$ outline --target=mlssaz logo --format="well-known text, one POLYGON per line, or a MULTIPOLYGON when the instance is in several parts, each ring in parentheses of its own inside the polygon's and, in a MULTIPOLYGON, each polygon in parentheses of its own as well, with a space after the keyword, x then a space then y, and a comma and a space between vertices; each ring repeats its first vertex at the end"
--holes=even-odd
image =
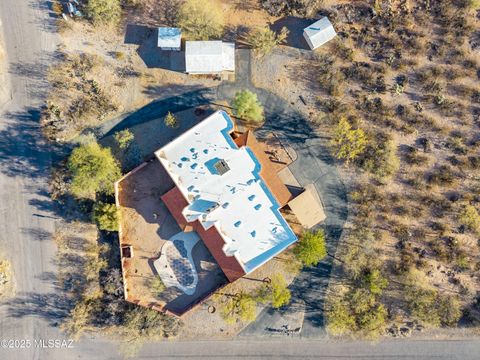
POLYGON ((34 344, 36 348, 54 348, 58 349, 65 348, 73 348, 73 340, 67 339, 62 340, 58 339, 34 339, 34 344))

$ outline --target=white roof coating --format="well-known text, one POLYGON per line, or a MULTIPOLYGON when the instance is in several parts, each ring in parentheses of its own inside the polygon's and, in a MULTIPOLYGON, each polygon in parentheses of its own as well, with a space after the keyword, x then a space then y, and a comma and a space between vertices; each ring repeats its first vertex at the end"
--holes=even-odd
POLYGON ((327 17, 320 18, 321 19, 304 29, 304 36, 312 49, 317 48, 329 41, 333 39, 337 35, 331 23, 327 17))
POLYGON ((214 225, 225 241, 223 251, 228 256, 234 255, 247 273, 258 267, 297 240, 296 236, 279 212, 279 206, 272 194, 259 175, 260 164, 249 147, 238 148, 229 135, 234 123, 224 111, 218 111, 213 114, 162 148, 154 153, 167 170, 177 186, 189 203, 182 212, 188 222, 198 220, 206 230, 214 225), (223 160, 222 164, 217 162, 223 160))
POLYGON ((158 27, 158 37, 157 46, 163 48, 181 48, 181 28, 165 27, 158 27))
POLYGON ((185 45, 185 58, 186 72, 189 73, 205 74, 214 73, 219 73, 225 71, 235 71, 235 43, 227 43, 220 41, 187 41, 185 45))

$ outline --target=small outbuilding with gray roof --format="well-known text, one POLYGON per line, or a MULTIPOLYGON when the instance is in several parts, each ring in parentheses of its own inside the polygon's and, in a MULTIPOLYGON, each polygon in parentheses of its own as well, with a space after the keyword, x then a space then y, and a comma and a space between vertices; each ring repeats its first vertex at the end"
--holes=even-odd
POLYGON ((165 27, 158 27, 158 36, 157 45, 160 49, 165 50, 169 50, 180 51, 181 47, 181 28, 165 27))

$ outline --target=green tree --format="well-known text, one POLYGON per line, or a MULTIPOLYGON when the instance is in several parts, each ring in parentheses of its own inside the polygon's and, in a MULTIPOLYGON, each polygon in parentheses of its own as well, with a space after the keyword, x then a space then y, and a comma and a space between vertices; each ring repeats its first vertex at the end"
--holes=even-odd
POLYGON ((114 25, 118 23, 121 17, 121 11, 120 0, 88 0, 85 9, 87 15, 92 21, 95 25, 104 24, 114 25))
POLYGON ((387 279, 383 277, 379 269, 367 269, 361 279, 361 284, 364 288, 368 289, 371 294, 376 295, 381 295, 383 291, 388 285, 387 279))
POLYGON ((275 47, 285 42, 289 32, 287 28, 285 27, 282 28, 278 35, 267 26, 265 27, 259 27, 249 31, 245 39, 246 43, 252 47, 254 51, 254 54, 258 57, 263 57, 268 54, 272 52, 275 47))
POLYGON ((114 134, 114 138, 117 144, 120 149, 127 149, 134 139, 134 134, 128 129, 124 129, 126 130, 119 131, 114 134))
POLYGON ((359 157, 364 151, 368 142, 365 134, 362 129, 353 129, 346 118, 341 118, 335 129, 334 136, 332 140, 332 144, 335 150, 335 156, 339 159, 344 159, 347 163, 359 157))
POLYGON ((221 315, 228 324, 233 324, 239 320, 243 321, 248 322, 255 320, 256 316, 256 302, 254 298, 250 295, 245 293, 240 293, 239 295, 233 296, 228 297, 221 310, 221 315))
POLYGON ((223 32, 224 23, 223 20, 222 10, 216 2, 211 0, 186 0, 180 8, 178 19, 178 26, 181 28, 183 33, 188 40, 208 40, 212 38, 220 38, 223 32))
POLYGON ((294 249, 294 252, 298 259, 306 266, 316 266, 327 254, 327 250, 326 246, 325 237, 323 230, 319 230, 315 232, 305 232, 301 237, 294 249))
POLYGON ((116 205, 114 204, 105 203, 101 202, 96 202, 93 208, 93 220, 97 223, 99 230, 114 231, 118 231, 118 214, 116 205))
POLYGON ((232 104, 233 106, 235 115, 243 119, 250 121, 260 122, 264 119, 263 112, 263 107, 259 101, 256 94, 248 90, 241 90, 236 93, 232 104))
POLYGON ((178 127, 178 121, 176 117, 170 112, 168 112, 164 120, 164 122, 167 127, 174 128, 178 127))
POLYGON ((476 233, 476 234, 480 234, 480 215, 477 210, 473 205, 465 205, 461 211, 459 215, 459 219, 460 223, 470 230, 476 233))
POLYGON ((279 274, 272 275, 271 283, 265 285, 260 289, 257 297, 260 302, 265 303, 270 302, 274 308, 279 308, 286 305, 290 302, 291 297, 291 293, 287 286, 286 280, 283 276, 279 274))
POLYGON ((109 193, 113 193, 113 184, 121 175, 118 163, 112 155, 110 149, 101 147, 97 142, 93 141, 78 147, 73 150, 68 160, 68 168, 71 172, 73 176, 71 186, 71 191, 74 196, 80 198, 94 198, 96 193, 100 192, 109 193))

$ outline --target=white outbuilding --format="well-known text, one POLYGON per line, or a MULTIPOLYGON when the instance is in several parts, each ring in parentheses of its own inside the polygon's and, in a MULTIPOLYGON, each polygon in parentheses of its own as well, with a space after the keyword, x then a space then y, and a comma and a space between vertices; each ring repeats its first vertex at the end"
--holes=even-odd
POLYGON ((313 50, 323 45, 334 38, 337 34, 331 23, 327 17, 320 18, 321 19, 304 29, 303 34, 305 39, 312 50, 313 50))
POLYGON ((193 74, 219 74, 225 72, 235 72, 235 44, 219 41, 186 41, 185 46, 185 59, 186 73, 193 74))
POLYGON ((169 50, 180 51, 181 47, 181 28, 165 27, 158 27, 158 37, 157 46, 162 50, 169 50))

